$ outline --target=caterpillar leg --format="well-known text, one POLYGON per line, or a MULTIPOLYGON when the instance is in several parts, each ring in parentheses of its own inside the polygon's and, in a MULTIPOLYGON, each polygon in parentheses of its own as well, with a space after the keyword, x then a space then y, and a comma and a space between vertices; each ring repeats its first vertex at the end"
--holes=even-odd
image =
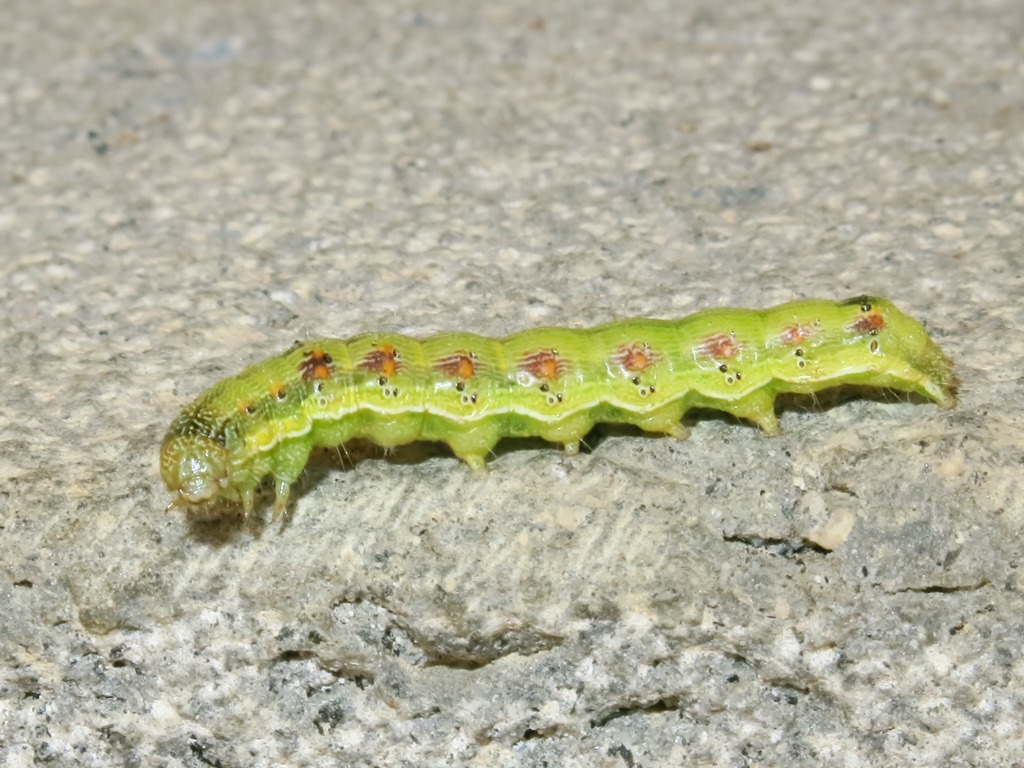
POLYGON ((679 422, 675 422, 670 427, 665 430, 665 434, 674 439, 682 441, 688 439, 691 433, 689 429, 685 427, 679 422))
POLYGON ((287 507, 291 487, 301 475, 308 460, 312 447, 312 440, 299 438, 286 441, 279 446, 274 454, 270 469, 274 479, 275 497, 273 516, 274 521, 280 519, 287 507))
POLYGON ((239 490, 239 495, 242 505, 244 518, 248 519, 252 513, 254 507, 255 491, 255 487, 246 487, 239 490))
POLYGON ((535 434, 550 442, 561 444, 564 448, 565 454, 570 456, 578 454, 582 440, 590 432, 594 425, 594 421, 589 413, 580 413, 561 420, 560 422, 552 426, 538 430, 535 434))
POLYGON ((290 494, 291 482, 284 478, 275 478, 275 496, 274 509, 272 517, 272 521, 277 522, 286 511, 288 500, 290 494))
POLYGON ((629 421, 645 431, 664 434, 683 441, 689 437, 690 431, 680 423, 685 409, 679 403, 672 403, 657 409, 645 415, 635 417, 629 421))
POLYGON ((772 410, 770 413, 760 413, 756 416, 744 416, 755 423, 767 436, 777 436, 781 430, 779 424, 778 418, 772 410))
POLYGON ((724 409, 722 405, 716 406, 725 410, 733 415, 754 423, 767 435, 774 436, 780 433, 779 421, 775 413, 775 394, 764 389, 760 389, 752 392, 741 399, 728 404, 724 409))
POLYGON ((486 462, 483 454, 461 454, 456 451, 456 456, 463 461, 475 472, 481 473, 486 472, 486 462))
POLYGON ((481 424, 472 429, 464 431, 460 434, 455 434, 453 429, 439 439, 447 443, 454 454, 469 465, 474 471, 481 472, 485 470, 485 458, 498 442, 500 436, 496 428, 492 425, 481 424))

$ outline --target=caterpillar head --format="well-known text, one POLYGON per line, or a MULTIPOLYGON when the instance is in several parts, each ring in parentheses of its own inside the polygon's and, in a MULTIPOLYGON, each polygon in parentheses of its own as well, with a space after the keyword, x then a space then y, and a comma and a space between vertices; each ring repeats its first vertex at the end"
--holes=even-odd
POLYGON ((210 437, 196 434, 169 434, 165 439, 161 448, 161 475, 165 485, 175 498, 171 506, 201 506, 221 496, 231 495, 228 486, 229 477, 228 452, 225 447, 210 437))

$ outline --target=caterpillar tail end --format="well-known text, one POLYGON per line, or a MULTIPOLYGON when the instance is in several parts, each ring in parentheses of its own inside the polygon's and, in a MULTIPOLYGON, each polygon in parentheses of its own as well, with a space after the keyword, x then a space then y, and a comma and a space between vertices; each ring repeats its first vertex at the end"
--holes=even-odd
POLYGON ((947 410, 954 408, 958 401, 959 380, 955 374, 952 362, 931 339, 927 339, 916 363, 917 368, 921 376, 920 393, 932 400, 942 409, 947 410))

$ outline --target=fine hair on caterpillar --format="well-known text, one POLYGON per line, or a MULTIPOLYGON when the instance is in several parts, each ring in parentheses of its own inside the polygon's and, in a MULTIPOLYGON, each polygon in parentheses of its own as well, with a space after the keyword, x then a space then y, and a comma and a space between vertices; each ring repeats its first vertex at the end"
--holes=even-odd
POLYGON ((267 475, 273 477, 276 516, 286 508, 290 491, 315 447, 337 447, 361 437, 386 449, 419 440, 443 442, 473 469, 482 470, 493 447, 504 437, 537 437, 563 445, 567 454, 576 454, 585 435, 598 423, 629 424, 648 432, 687 437, 680 419, 691 409, 713 409, 750 421, 772 436, 778 432, 777 396, 811 396, 838 388, 862 387, 904 393, 950 408, 956 404, 956 381, 951 364, 920 323, 883 298, 862 296, 842 301, 802 300, 766 309, 707 309, 677 320, 625 319, 586 329, 548 327, 521 331, 499 339, 458 331, 420 338, 385 332, 299 342, 281 354, 251 366, 205 391, 174 420, 161 445, 161 475, 177 506, 213 513, 219 503, 240 504, 246 517, 253 511, 256 490, 267 475))

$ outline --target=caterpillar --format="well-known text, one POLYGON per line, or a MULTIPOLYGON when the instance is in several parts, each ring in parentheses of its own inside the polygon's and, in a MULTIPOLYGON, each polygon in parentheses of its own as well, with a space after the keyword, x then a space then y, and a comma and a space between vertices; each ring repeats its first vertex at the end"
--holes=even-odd
POLYGON ((843 301, 801 300, 765 309, 708 309, 677 320, 625 319, 588 329, 542 328, 521 331, 500 339, 455 331, 420 339, 393 333, 369 333, 347 338, 300 341, 281 354, 251 366, 205 391, 174 420, 161 445, 161 478, 174 497, 170 507, 207 508, 218 502, 240 504, 245 517, 253 512, 255 492, 268 474, 274 478, 275 517, 285 510, 289 494, 315 446, 338 446, 354 438, 366 438, 386 448, 418 440, 441 441, 473 469, 483 469, 488 454, 503 437, 540 437, 576 454, 583 438, 597 423, 625 423, 650 432, 687 437, 681 418, 691 408, 715 408, 758 425, 769 436, 779 432, 774 400, 781 393, 811 394, 847 383, 908 392, 950 409, 957 401, 952 365, 921 324, 881 297, 860 296, 843 301))

